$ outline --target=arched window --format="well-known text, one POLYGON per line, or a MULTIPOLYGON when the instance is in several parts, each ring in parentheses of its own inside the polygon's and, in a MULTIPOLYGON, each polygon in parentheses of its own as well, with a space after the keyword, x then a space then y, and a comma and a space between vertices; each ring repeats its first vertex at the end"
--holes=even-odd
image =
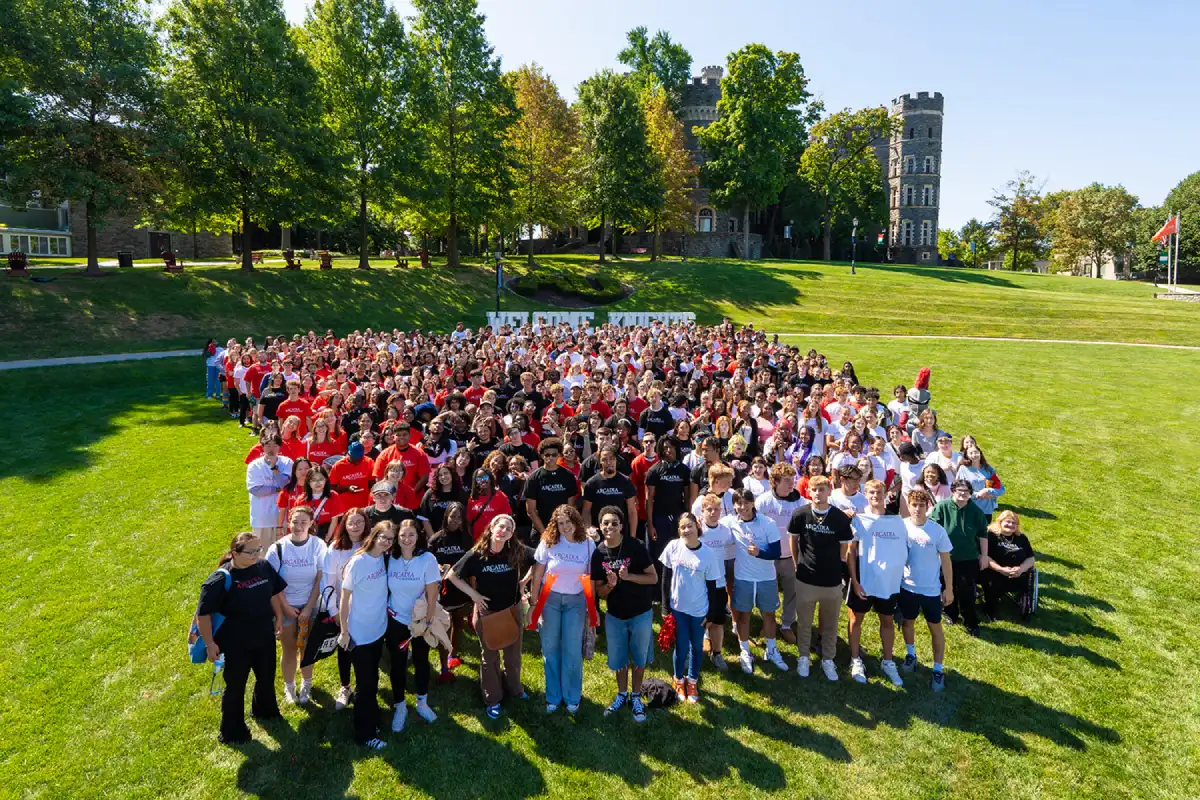
POLYGON ((698 231, 703 233, 712 232, 713 228, 713 211, 708 208, 704 208, 699 211, 698 226, 698 231))

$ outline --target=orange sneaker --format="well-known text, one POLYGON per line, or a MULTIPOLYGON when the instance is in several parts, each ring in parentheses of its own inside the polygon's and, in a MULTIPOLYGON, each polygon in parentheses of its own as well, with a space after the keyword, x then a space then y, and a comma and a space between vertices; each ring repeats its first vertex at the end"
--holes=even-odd
POLYGON ((698 689, 698 683, 689 680, 686 684, 686 702, 695 704, 699 702, 698 689))
POLYGON ((684 702, 687 697, 685 687, 685 681, 682 679, 674 679, 673 683, 676 694, 679 701, 684 702))

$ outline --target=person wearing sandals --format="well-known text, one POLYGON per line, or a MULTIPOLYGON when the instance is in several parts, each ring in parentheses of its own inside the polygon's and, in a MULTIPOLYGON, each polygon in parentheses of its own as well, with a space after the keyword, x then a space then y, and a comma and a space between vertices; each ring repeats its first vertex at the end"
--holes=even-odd
POLYGON ((259 721, 280 718, 274 685, 276 656, 275 620, 282 614, 283 593, 288 585, 268 563, 260 558, 263 547, 255 533, 238 533, 219 563, 219 567, 203 582, 197 610, 197 627, 205 642, 209 661, 214 663, 222 656, 225 660, 225 689, 221 701, 221 719, 218 741, 229 744, 251 741, 251 733, 245 722, 244 698, 249 675, 253 670, 255 682, 250 714, 259 721), (213 613, 223 613, 225 620, 214 635, 212 628, 213 613), (231 576, 228 590, 224 570, 231 576))
POLYGON ((387 568, 388 616, 386 644, 391 660, 390 674, 394 703, 392 732, 403 731, 407 715, 405 689, 410 652, 414 668, 417 697, 416 710, 418 715, 428 723, 434 722, 438 715, 428 706, 428 691, 430 679, 429 646, 424 637, 412 634, 414 604, 421 595, 425 595, 427 614, 432 616, 436 607, 440 584, 441 574, 436 557, 428 551, 423 529, 418 521, 409 519, 400 524, 387 568))
POLYGON ((617 695, 604 712, 604 717, 616 713, 629 701, 635 722, 644 722, 646 718, 645 707, 641 691, 644 671, 650 660, 653 631, 653 598, 658 576, 646 546, 635 537, 624 533, 625 518, 622 510, 616 506, 605 506, 598 517, 603 538, 592 556, 590 569, 597 596, 607 600, 604 622, 609 669, 614 672, 617 685, 617 695), (632 672, 632 695, 628 692, 632 672))
POLYGON ((283 616, 281 622, 281 671, 284 681, 284 695, 288 703, 305 705, 311 700, 313 665, 300 668, 302 682, 298 692, 295 683, 300 644, 304 641, 320 596, 321 580, 321 565, 326 549, 325 542, 313 533, 314 510, 307 506, 297 506, 291 510, 289 534, 281 538, 268 548, 266 559, 288 585, 284 595, 283 616))
POLYGON ((546 712, 553 713, 565 702, 568 712, 575 714, 582 699, 584 627, 594 612, 589 606, 591 557, 595 547, 585 530, 580 512, 571 505, 563 504, 550 513, 535 554, 531 595, 537 599, 532 622, 538 623, 538 609, 542 612, 540 629, 546 685, 546 712), (589 581, 585 591, 584 580, 589 581))
MULTIPOLYGON (((668 587, 670 611, 676 622, 676 638, 673 667, 674 688, 679 700, 694 703, 699 701, 698 684, 703 648, 704 623, 711 605, 725 603, 725 573, 723 563, 714 549, 701 544, 699 521, 689 511, 679 518, 678 536, 667 544, 659 558, 665 569, 664 585, 668 587)), ((748 496, 751 490, 744 490, 748 496)))
POLYGON ((474 603, 476 630, 481 632, 480 681, 487 716, 494 720, 501 716, 501 701, 506 697, 528 698, 521 684, 522 616, 520 601, 520 585, 534 558, 534 550, 515 538, 515 523, 511 515, 503 514, 492 518, 483 533, 471 548, 447 574, 447 580, 474 603), (500 649, 489 648, 484 641, 481 620, 493 614, 510 614, 514 619, 516 634, 511 643, 500 649))
POLYGON ((376 524, 344 569, 339 608, 339 646, 350 653, 354 674, 356 690, 354 705, 354 736, 359 743, 373 750, 383 749, 387 743, 378 737, 378 690, 379 666, 388 624, 388 606, 387 553, 395 541, 395 525, 386 520, 376 524))
MULTIPOLYGON (((437 679, 438 683, 447 683, 454 679, 454 670, 461 666, 461 660, 458 655, 462 632, 471 609, 470 599, 446 578, 448 573, 472 547, 474 542, 466 526, 466 507, 462 502, 452 501, 446 507, 442 516, 440 529, 429 541, 429 549, 437 560, 442 577, 441 589, 438 598, 439 603, 449 614, 451 621, 450 637, 451 650, 439 646, 440 672, 437 679)), ((438 472, 448 472, 444 467, 439 467, 438 472)))
MULTIPOLYGON (((333 533, 321 564, 322 586, 322 596, 329 596, 328 613, 337 619, 345 565, 362 544, 367 532, 367 517, 361 508, 352 508, 341 519, 333 533)), ((340 684, 335 700, 335 710, 341 711, 348 706, 353 696, 352 684, 352 667, 350 653, 339 647, 336 653, 340 684)))

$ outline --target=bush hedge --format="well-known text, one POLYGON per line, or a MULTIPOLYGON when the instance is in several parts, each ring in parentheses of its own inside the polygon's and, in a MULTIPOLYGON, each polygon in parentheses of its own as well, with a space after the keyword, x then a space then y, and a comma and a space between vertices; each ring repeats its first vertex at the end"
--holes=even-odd
POLYGON ((518 277, 512 284, 513 290, 523 296, 531 296, 542 290, 553 290, 563 294, 576 297, 598 304, 610 303, 624 298, 626 294, 624 286, 614 277, 602 274, 584 275, 572 272, 564 272, 541 270, 518 277))

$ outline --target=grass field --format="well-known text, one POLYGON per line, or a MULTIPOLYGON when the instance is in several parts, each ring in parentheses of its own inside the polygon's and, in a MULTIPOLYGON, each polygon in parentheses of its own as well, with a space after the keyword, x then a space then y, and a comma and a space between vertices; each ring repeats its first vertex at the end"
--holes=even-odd
MULTIPOLYGON (((779 332, 910 333, 1192 344, 1200 343, 1200 306, 1153 300, 1149 285, 1055 276, 960 269, 860 264, 852 277, 847 264, 812 262, 714 260, 652 263, 642 259, 625 259, 608 268, 637 290, 613 309, 695 312, 702 323, 716 323, 724 316, 779 332)), ((479 264, 452 271, 441 266, 395 270, 384 260, 369 274, 354 270, 355 260, 338 260, 335 270, 323 272, 312 266, 291 273, 272 265, 247 274, 234 267, 195 267, 173 276, 156 269, 106 270, 104 277, 89 278, 64 270, 33 270, 46 283, 0 277, 0 359, 198 347, 211 335, 220 339, 333 327, 338 330, 380 326, 448 329, 459 319, 477 327, 494 306, 494 268, 479 264)), ((594 258, 542 258, 544 264, 574 271, 593 268, 594 258)), ((543 306, 506 292, 504 309, 529 311, 543 306)), ((525 266, 512 262, 507 273, 519 274, 525 266)))
MULTIPOLYGON (((225 798, 633 796, 676 798, 786 794, 793 797, 1193 798, 1199 777, 1200 695, 1193 651, 1200 632, 1194 471, 1200 456, 1200 364, 1191 352, 1027 343, 937 342, 799 338, 838 362, 851 357, 864 380, 886 388, 931 365, 935 406, 949 431, 976 434, 1001 474, 1042 561, 1042 610, 1026 625, 1008 615, 977 639, 949 630, 947 692, 930 694, 928 637, 917 636, 924 666, 902 690, 884 684, 875 658, 868 657, 869 686, 849 682, 844 637, 839 644, 840 684, 774 672, 705 679, 702 705, 653 714, 644 726, 600 716, 613 688, 599 657, 586 665, 585 704, 577 719, 546 718, 538 703, 543 683, 536 634, 526 637, 525 681, 535 698, 494 724, 482 717, 472 648, 457 685, 433 688, 431 702, 442 718, 430 728, 415 718, 382 755, 368 755, 350 743, 350 714, 332 712, 335 666, 319 664, 315 707, 285 709, 286 723, 252 727, 255 743, 234 750, 215 743, 218 704, 207 696, 208 671, 184 663, 183 637, 200 582, 247 515, 242 458, 251 441, 201 395, 203 369, 188 359, 13 372, 5 377, 10 397, 24 399, 9 433, 10 458, 0 461, 0 604, 8 613, 0 631, 0 795, 16 797, 225 798), (1149 375, 1167 391, 1129 393, 1149 375)), ((755 274, 761 285, 813 286, 804 297, 851 284, 808 264, 755 274)), ((286 292, 254 301, 274 325, 325 312, 286 292)), ((197 272, 188 283, 233 303, 234 275, 197 272)), ((282 290, 295 277, 265 271, 247 279, 282 290)), ((917 282, 920 276, 868 269, 860 279, 917 282)), ((1072 280, 1066 300, 1079 304, 1097 284, 1072 280)), ((367 287, 411 279, 371 274, 367 287)), ((910 314, 914 299, 896 297, 897 313, 910 314)), ((811 326, 813 312, 800 309, 795 327, 811 326)), ((877 635, 866 635, 866 653, 878 655, 877 635)), ((668 659, 660 655, 652 673, 664 677, 668 659)), ((360 278, 347 272, 321 278, 351 282, 360 278)), ((1038 286, 1033 276, 994 276, 1038 286)), ((457 277, 445 276, 447 306, 457 277)))

